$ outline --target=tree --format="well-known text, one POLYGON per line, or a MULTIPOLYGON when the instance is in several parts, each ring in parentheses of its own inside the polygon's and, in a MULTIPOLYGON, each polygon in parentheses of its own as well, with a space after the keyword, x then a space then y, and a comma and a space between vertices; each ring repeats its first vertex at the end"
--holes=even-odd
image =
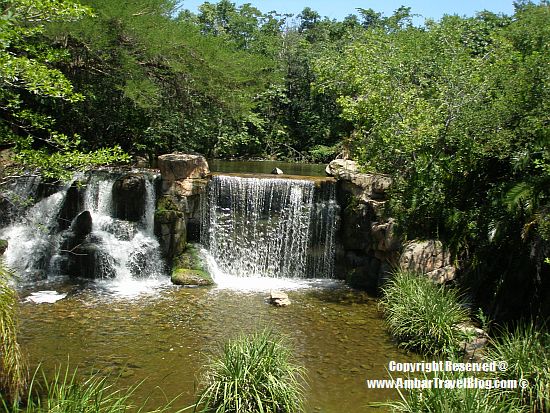
POLYGON ((105 149, 95 153, 85 154, 78 150, 79 140, 78 135, 68 136, 56 130, 54 118, 41 111, 41 103, 47 101, 60 101, 70 104, 82 101, 85 96, 75 92, 71 83, 61 72, 53 67, 52 63, 61 60, 67 55, 63 52, 52 47, 42 40, 46 24, 56 21, 73 21, 92 13, 89 9, 71 1, 23 0, 3 1, 0 41, 0 81, 2 85, 0 92, 0 142, 4 145, 15 145, 19 152, 19 159, 29 166, 41 167, 44 174, 62 175, 67 167, 82 166, 91 163, 101 163, 123 158, 122 153, 116 149, 105 149))

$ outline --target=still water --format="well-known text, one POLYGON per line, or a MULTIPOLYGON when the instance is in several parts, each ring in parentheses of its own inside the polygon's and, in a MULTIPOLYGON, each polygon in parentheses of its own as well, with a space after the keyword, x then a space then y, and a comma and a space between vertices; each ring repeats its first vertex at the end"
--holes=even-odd
POLYGON ((375 300, 364 293, 354 291, 337 282, 288 291, 292 304, 285 308, 277 308, 266 303, 267 292, 241 291, 217 288, 184 288, 173 286, 167 281, 146 288, 140 293, 124 295, 124 288, 96 282, 80 285, 48 285, 41 288, 56 290, 59 298, 66 294, 65 298, 53 303, 36 303, 29 301, 31 291, 22 292, 20 341, 33 366, 41 362, 48 372, 60 363, 70 362, 71 366, 80 366, 81 372, 98 371, 120 377, 120 385, 129 385, 145 380, 135 393, 136 403, 150 396, 148 406, 152 407, 181 394, 175 407, 181 408, 193 403, 200 374, 209 357, 217 351, 226 339, 242 332, 249 332, 268 326, 289 338, 294 350, 296 362, 304 366, 307 372, 307 412, 345 413, 386 411, 382 408, 371 407, 369 403, 398 397, 392 390, 368 390, 364 380, 387 378, 386 366, 389 360, 414 361, 415 357, 396 348, 387 334, 375 300))
POLYGON ((326 176, 325 169, 327 165, 324 164, 297 163, 274 161, 232 161, 213 159, 208 160, 208 162, 211 172, 236 173, 245 173, 270 174, 274 168, 278 168, 282 170, 285 175, 316 176, 326 176))

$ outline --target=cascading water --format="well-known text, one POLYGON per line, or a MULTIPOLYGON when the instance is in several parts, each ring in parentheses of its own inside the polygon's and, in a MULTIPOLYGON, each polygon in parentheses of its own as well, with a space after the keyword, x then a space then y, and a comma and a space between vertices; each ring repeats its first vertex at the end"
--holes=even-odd
POLYGON ((100 270, 100 276, 116 278, 120 282, 129 281, 136 278, 157 278, 165 274, 165 269, 161 256, 158 242, 154 234, 153 222, 155 199, 153 184, 150 180, 145 180, 145 204, 144 213, 140 221, 134 222, 113 217, 113 185, 115 181, 115 177, 92 176, 85 194, 84 209, 90 211, 93 225, 91 235, 101 247, 100 270))
POLYGON ((163 282, 167 280, 165 265, 161 256, 159 244, 154 234, 154 214, 155 202, 154 177, 148 174, 123 174, 116 172, 101 171, 89 173, 86 179, 79 177, 81 186, 75 192, 81 201, 70 200, 67 196, 69 189, 77 189, 69 183, 56 192, 33 205, 18 220, 0 231, 0 238, 8 240, 8 248, 5 254, 7 265, 19 273, 23 281, 33 281, 69 275, 75 277, 102 279, 117 292, 124 293, 163 282), (112 196, 117 193, 114 183, 128 175, 132 175, 134 180, 141 184, 140 202, 126 201, 130 208, 137 206, 141 215, 136 217, 122 216, 112 196), (66 225, 62 225, 63 215, 68 210, 72 211, 66 225), (86 221, 86 217, 91 227, 84 231, 77 226, 86 221), (71 202, 79 207, 67 207, 71 202))
MULTIPOLYGON (((6 264, 25 279, 32 280, 43 278, 49 263, 48 259, 59 246, 59 238, 56 233, 58 223, 57 218, 65 200, 71 182, 63 187, 58 191, 44 198, 28 209, 19 220, 0 231, 0 238, 8 240, 9 246, 5 254, 6 264)), ((22 199, 30 197, 33 192, 25 186, 30 192, 20 194, 22 199)))
POLYGON ((215 176, 209 184, 203 213, 201 241, 207 249, 210 266, 219 285, 223 277, 261 277, 298 279, 313 278, 329 278, 333 277, 335 240, 338 211, 333 183, 327 181, 318 187, 310 180, 238 177, 234 176, 215 176))

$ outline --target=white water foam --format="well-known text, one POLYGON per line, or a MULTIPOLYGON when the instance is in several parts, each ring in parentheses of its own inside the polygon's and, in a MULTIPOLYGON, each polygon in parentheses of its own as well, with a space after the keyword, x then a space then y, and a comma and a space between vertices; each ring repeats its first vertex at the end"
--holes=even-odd
POLYGON ((48 290, 38 291, 32 293, 24 300, 28 302, 39 303, 54 303, 66 297, 68 293, 60 293, 56 291, 48 290))
POLYGON ((277 278, 262 276, 235 276, 221 270, 218 265, 215 258, 204 248, 200 250, 201 257, 206 264, 209 273, 215 283, 214 289, 228 290, 232 290, 244 292, 268 292, 272 290, 282 290, 286 291, 313 288, 327 288, 341 285, 340 281, 326 278, 322 279, 286 278, 277 278))

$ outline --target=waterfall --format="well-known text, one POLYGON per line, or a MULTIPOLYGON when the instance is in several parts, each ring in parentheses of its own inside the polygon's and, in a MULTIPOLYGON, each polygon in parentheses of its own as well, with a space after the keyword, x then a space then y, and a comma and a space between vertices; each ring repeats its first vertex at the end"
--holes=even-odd
MULTIPOLYGON (((116 171, 95 171, 79 178, 79 187, 71 187, 72 181, 66 184, 56 192, 42 199, 30 208, 12 224, 0 230, 0 238, 8 240, 8 248, 5 254, 7 264, 19 274, 23 280, 30 281, 68 275, 76 277, 103 279, 117 285, 122 290, 135 281, 166 279, 166 270, 161 254, 159 244, 154 234, 154 212, 156 200, 153 175, 142 173, 133 174, 142 186, 140 205, 143 212, 142 217, 132 218, 120 217, 121 213, 116 214, 116 203, 113 197, 115 182, 126 175, 116 171), (91 229, 84 233, 74 228, 76 215, 88 211, 91 218, 91 229), (60 225, 64 211, 72 211, 68 219, 72 224, 60 225), (67 194, 70 188, 80 201, 70 200, 67 194)), ((133 202, 126 202, 131 207, 133 202)))
POLYGON ((336 222, 338 207, 333 184, 316 186, 312 180, 237 177, 233 176, 215 176, 209 184, 203 210, 201 241, 207 248, 217 270, 224 274, 234 277, 310 278, 329 278, 333 277, 336 222))
MULTIPOLYGON (((49 263, 49 258, 59 246, 59 239, 56 232, 58 224, 57 218, 65 200, 68 190, 72 181, 58 191, 42 199, 31 207, 18 219, 13 219, 15 222, 0 231, 0 238, 8 240, 9 247, 5 253, 6 264, 24 278, 31 279, 43 278, 49 263)), ((24 193, 20 191, 21 198, 30 198, 34 192, 26 184, 23 188, 30 192, 24 193)))
POLYGON ((165 270, 158 242, 153 232, 153 221, 155 201, 155 194, 152 179, 145 179, 145 205, 143 217, 137 222, 117 218, 113 217, 114 213, 113 200, 113 185, 117 176, 92 175, 86 190, 84 200, 84 209, 90 211, 92 219, 92 231, 90 235, 100 247, 99 267, 97 270, 99 278, 104 277, 111 277, 121 281, 129 281, 136 278, 158 278, 165 274, 165 270))

